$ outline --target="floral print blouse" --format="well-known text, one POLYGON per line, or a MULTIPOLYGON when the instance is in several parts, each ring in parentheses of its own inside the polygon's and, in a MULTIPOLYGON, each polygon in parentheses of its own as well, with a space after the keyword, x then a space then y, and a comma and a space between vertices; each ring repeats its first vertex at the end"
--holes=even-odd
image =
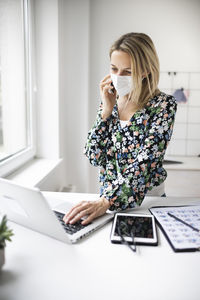
POLYGON ((124 128, 121 128, 118 112, 118 106, 116 102, 111 115, 105 122, 101 117, 102 105, 100 105, 96 120, 92 128, 89 132, 84 152, 92 165, 100 167, 100 173, 99 178, 101 186, 100 196, 103 196, 110 201, 111 206, 109 210, 121 210, 134 207, 141 204, 148 190, 150 190, 155 186, 160 185, 167 178, 167 173, 163 166, 164 155, 172 134, 177 105, 174 97, 161 92, 160 94, 150 99, 145 107, 135 113, 124 128))

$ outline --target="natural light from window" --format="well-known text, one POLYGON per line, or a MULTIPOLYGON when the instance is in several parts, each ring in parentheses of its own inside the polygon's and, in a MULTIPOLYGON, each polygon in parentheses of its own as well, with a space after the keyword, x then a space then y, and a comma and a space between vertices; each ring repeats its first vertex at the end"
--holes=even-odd
POLYGON ((30 122, 29 111, 30 107, 28 89, 29 84, 28 47, 28 36, 27 17, 24 5, 26 1, 16 0, 1 0, 0 3, 0 163, 30 146, 31 141, 30 134, 30 122))

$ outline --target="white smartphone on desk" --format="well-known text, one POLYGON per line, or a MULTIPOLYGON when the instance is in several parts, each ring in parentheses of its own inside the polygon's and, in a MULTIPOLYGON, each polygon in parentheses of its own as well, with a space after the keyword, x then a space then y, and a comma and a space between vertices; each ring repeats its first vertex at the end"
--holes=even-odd
POLYGON ((117 213, 115 216, 111 232, 111 242, 116 243, 121 243, 122 241, 121 235, 123 235, 123 237, 128 243, 133 244, 133 240, 135 244, 156 246, 158 244, 155 220, 154 216, 146 214, 121 213, 117 213))

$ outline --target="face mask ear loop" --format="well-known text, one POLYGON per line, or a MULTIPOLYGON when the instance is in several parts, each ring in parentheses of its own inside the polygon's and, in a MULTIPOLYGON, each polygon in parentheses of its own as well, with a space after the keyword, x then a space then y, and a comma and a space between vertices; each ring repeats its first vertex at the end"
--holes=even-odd
POLYGON ((126 101, 130 102, 133 94, 133 90, 129 93, 128 100, 126 101))

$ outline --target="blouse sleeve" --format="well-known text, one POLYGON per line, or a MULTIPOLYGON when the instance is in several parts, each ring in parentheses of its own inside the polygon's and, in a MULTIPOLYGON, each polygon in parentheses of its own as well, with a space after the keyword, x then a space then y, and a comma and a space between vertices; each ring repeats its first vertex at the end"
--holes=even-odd
POLYGON ((106 147, 108 139, 108 132, 110 117, 104 121, 101 116, 102 108, 102 103, 99 108, 95 122, 88 134, 87 141, 84 149, 84 153, 88 158, 90 162, 93 166, 104 166, 106 163, 106 147))
POLYGON ((150 112, 149 126, 144 137, 142 142, 140 142, 140 147, 135 147, 134 152, 134 158, 119 175, 117 180, 108 183, 107 187, 103 190, 103 195, 109 200, 111 205, 110 210, 133 208, 137 202, 137 206, 141 204, 147 191, 153 187, 149 187, 156 184, 156 178, 162 176, 163 169, 162 166, 162 162, 168 144, 171 138, 177 105, 174 97, 172 96, 162 105, 162 104, 150 112), (130 196, 134 196, 132 198, 130 201, 130 196))

